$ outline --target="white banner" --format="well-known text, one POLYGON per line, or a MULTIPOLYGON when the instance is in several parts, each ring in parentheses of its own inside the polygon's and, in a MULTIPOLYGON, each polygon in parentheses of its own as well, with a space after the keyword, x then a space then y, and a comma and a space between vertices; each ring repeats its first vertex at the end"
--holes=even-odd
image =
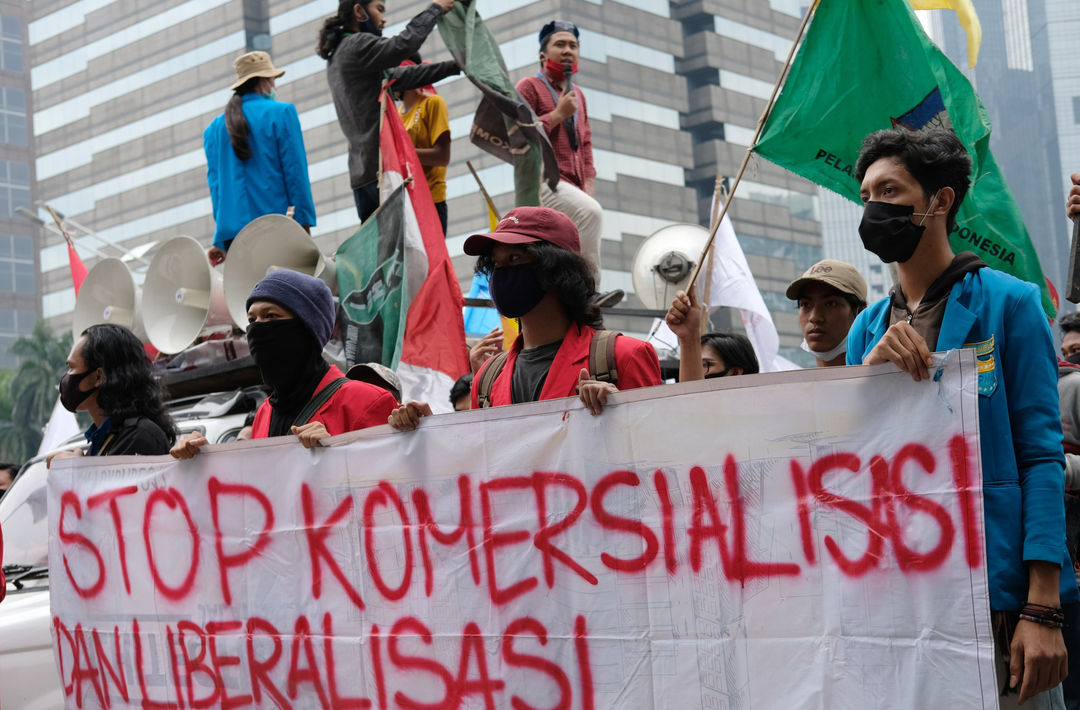
POLYGON ((212 448, 188 462, 122 457, 64 461, 49 475, 50 557, 54 644, 68 707, 549 708, 997 708, 982 526, 975 365, 970 351, 949 354, 930 381, 914 382, 891 366, 840 368, 720 379, 620 393, 602 416, 592 417, 573 399, 431 417, 414 434, 371 429, 337 438, 332 447, 309 451, 292 442, 245 442, 212 448))

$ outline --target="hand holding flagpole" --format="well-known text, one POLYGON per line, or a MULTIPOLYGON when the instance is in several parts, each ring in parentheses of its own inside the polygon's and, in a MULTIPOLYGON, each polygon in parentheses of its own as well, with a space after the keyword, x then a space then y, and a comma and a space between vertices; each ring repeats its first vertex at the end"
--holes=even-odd
POLYGON ((766 106, 759 119, 754 135, 728 192, 728 198, 724 203, 720 212, 714 220, 711 228, 709 237, 695 266, 687 287, 687 291, 694 288, 703 263, 714 242, 717 231, 727 212, 735 192, 744 174, 754 149, 763 131, 764 127, 788 72, 791 66, 796 51, 816 6, 815 2, 808 9, 803 19, 783 67, 774 86, 766 106))

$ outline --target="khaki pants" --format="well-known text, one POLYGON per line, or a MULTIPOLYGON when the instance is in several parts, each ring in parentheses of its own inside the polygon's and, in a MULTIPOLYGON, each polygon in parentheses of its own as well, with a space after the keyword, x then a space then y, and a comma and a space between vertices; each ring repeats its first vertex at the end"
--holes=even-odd
POLYGON ((541 201, 542 205, 562 212, 568 216, 578 228, 581 246, 581 254, 592 266, 599 290, 600 272, 600 254, 602 219, 602 207, 595 199, 571 183, 564 180, 558 183, 558 189, 554 191, 544 182, 541 186, 541 201))

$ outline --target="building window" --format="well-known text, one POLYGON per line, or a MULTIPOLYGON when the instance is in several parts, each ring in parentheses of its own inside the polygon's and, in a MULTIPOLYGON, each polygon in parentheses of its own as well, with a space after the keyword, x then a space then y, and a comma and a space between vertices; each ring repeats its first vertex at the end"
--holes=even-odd
MULTIPOLYGON (((34 325, 38 318, 33 310, 0 310, 0 368, 13 369, 19 365, 19 359, 7 352, 13 343, 20 338, 31 334, 34 325)), ((0 235, 0 242, 8 238, 0 235)))
POLYGON ((15 216, 15 210, 21 207, 29 209, 31 204, 29 185, 29 166, 25 163, 0 160, 0 217, 10 217, 15 216))
POLYGON ((0 15, 0 69, 15 72, 23 72, 22 30, 21 23, 17 18, 5 15, 0 15))
POLYGON ((19 146, 27 146, 26 96, 24 91, 12 88, 2 88, 0 92, 0 143, 4 143, 19 146))
MULTIPOLYGON (((35 272, 33 256, 33 240, 29 237, 0 234, 0 292, 26 294, 32 295, 36 292, 35 285, 35 272)), ((0 331, 4 331, 4 324, 0 320, 0 331)))

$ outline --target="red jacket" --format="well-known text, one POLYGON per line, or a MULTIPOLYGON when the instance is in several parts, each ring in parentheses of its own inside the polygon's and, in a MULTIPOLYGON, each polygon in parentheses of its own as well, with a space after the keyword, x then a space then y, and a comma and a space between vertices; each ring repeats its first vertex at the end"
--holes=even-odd
MULTIPOLYGON (((577 396, 580 370, 589 366, 589 352, 594 330, 587 326, 571 325, 552 363, 540 395, 540 400, 577 396)), ((624 390, 661 384, 660 365, 652 344, 631 337, 619 335, 615 342, 615 356, 618 375, 617 388, 624 390)), ((512 404, 512 377, 517 356, 523 346, 523 338, 519 335, 508 355, 505 365, 493 384, 490 399, 492 407, 512 404)), ((489 360, 475 376, 471 393, 472 408, 478 408, 478 389, 484 370, 491 361, 489 360)))
MULTIPOLYGON (((349 379, 309 420, 322 422, 331 436, 387 423, 388 418, 397 404, 393 396, 385 390, 374 385, 349 379)), ((268 438, 272 409, 268 398, 257 411, 252 426, 252 438, 268 438)), ((343 375, 338 367, 331 365, 327 373, 318 385, 316 392, 343 375)))

